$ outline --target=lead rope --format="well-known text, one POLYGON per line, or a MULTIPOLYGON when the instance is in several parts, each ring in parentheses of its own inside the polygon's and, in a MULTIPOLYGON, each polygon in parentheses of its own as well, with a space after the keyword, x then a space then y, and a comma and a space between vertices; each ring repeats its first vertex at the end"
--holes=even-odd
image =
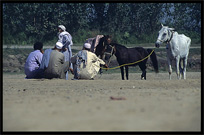
POLYGON ((109 60, 107 65, 109 66, 111 59, 113 55, 112 52, 113 54, 113 46, 110 54, 112 54, 109 60))
POLYGON ((116 69, 121 67, 124 66, 132 65, 140 62, 150 57, 154 51, 154 48, 149 55, 142 59, 135 62, 131 63, 124 64, 116 67, 110 68, 105 68, 98 66, 99 68, 108 70, 109 69, 116 69))

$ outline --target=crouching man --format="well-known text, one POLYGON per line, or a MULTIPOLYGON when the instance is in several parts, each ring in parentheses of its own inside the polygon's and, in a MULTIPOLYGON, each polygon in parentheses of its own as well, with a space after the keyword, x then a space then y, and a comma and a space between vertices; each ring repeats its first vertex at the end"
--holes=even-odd
POLYGON ((44 77, 48 79, 56 78, 65 79, 66 75, 66 72, 70 69, 72 72, 73 70, 69 68, 70 66, 70 62, 68 61, 65 62, 65 58, 63 54, 62 52, 61 54, 61 50, 63 46, 64 45, 60 42, 57 42, 54 48, 51 52, 49 58, 49 62, 48 66, 44 71, 44 77))
POLYGON ((74 72, 74 76, 73 80, 84 79, 94 79, 94 78, 97 74, 100 68, 100 64, 106 66, 104 67, 108 67, 105 63, 104 61, 99 58, 93 53, 90 51, 91 47, 91 44, 87 43, 84 44, 84 49, 80 51, 75 55, 71 58, 71 63, 73 64, 74 72))

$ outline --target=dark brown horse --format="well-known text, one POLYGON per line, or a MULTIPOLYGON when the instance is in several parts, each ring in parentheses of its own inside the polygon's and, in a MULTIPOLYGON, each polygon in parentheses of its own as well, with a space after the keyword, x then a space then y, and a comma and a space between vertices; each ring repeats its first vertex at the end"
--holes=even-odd
MULTIPOLYGON (((134 66, 139 65, 139 66, 142 71, 141 79, 145 79, 146 81, 146 63, 148 59, 147 57, 152 51, 152 49, 145 49, 142 47, 140 47, 128 48, 122 45, 115 43, 111 43, 111 45, 107 46, 106 52, 111 52, 111 55, 115 55, 117 59, 117 61, 121 67, 120 66, 121 72, 122 80, 124 80, 124 68, 125 66, 126 73, 126 78, 128 81, 128 66, 134 66), (131 63, 135 63, 135 64, 127 65, 131 63), (141 62, 136 63, 137 61, 139 61, 141 62), (139 60, 144 60, 142 61, 139 60), (124 66, 122 66, 123 64, 124 66)), ((158 63, 157 59, 156 54, 154 51, 150 56, 155 72, 158 73, 158 63)))
MULTIPOLYGON (((101 59, 103 59, 105 51, 107 47, 111 42, 111 36, 107 35, 103 35, 103 37, 99 39, 99 42, 97 46, 96 45, 95 53, 92 49, 92 53, 93 51, 98 57, 99 55, 101 59)), ((95 42, 94 40, 93 42, 95 42)))
MULTIPOLYGON (((99 39, 98 44, 97 44, 95 49, 93 46, 94 44, 95 46, 96 38, 92 41, 92 44, 91 51, 94 53, 100 58, 104 60, 105 60, 104 54, 106 49, 107 49, 107 47, 111 42, 111 36, 107 35, 102 35, 103 37, 99 39)), ((102 69, 100 69, 99 73, 101 74, 102 73, 102 69)))

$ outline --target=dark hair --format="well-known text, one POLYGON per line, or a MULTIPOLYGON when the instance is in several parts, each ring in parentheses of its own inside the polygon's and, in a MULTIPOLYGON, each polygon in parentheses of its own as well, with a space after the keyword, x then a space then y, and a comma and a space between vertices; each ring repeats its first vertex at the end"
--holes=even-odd
POLYGON ((34 50, 41 50, 43 47, 43 43, 39 42, 36 42, 34 45, 34 50))

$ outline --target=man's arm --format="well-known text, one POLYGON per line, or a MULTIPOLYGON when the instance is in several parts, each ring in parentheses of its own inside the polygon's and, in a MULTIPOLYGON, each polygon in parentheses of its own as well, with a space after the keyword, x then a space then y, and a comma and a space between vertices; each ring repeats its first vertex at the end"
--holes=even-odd
POLYGON ((105 65, 106 64, 102 59, 98 58, 95 54, 91 52, 91 54, 93 57, 95 61, 99 61, 101 65, 105 65))

